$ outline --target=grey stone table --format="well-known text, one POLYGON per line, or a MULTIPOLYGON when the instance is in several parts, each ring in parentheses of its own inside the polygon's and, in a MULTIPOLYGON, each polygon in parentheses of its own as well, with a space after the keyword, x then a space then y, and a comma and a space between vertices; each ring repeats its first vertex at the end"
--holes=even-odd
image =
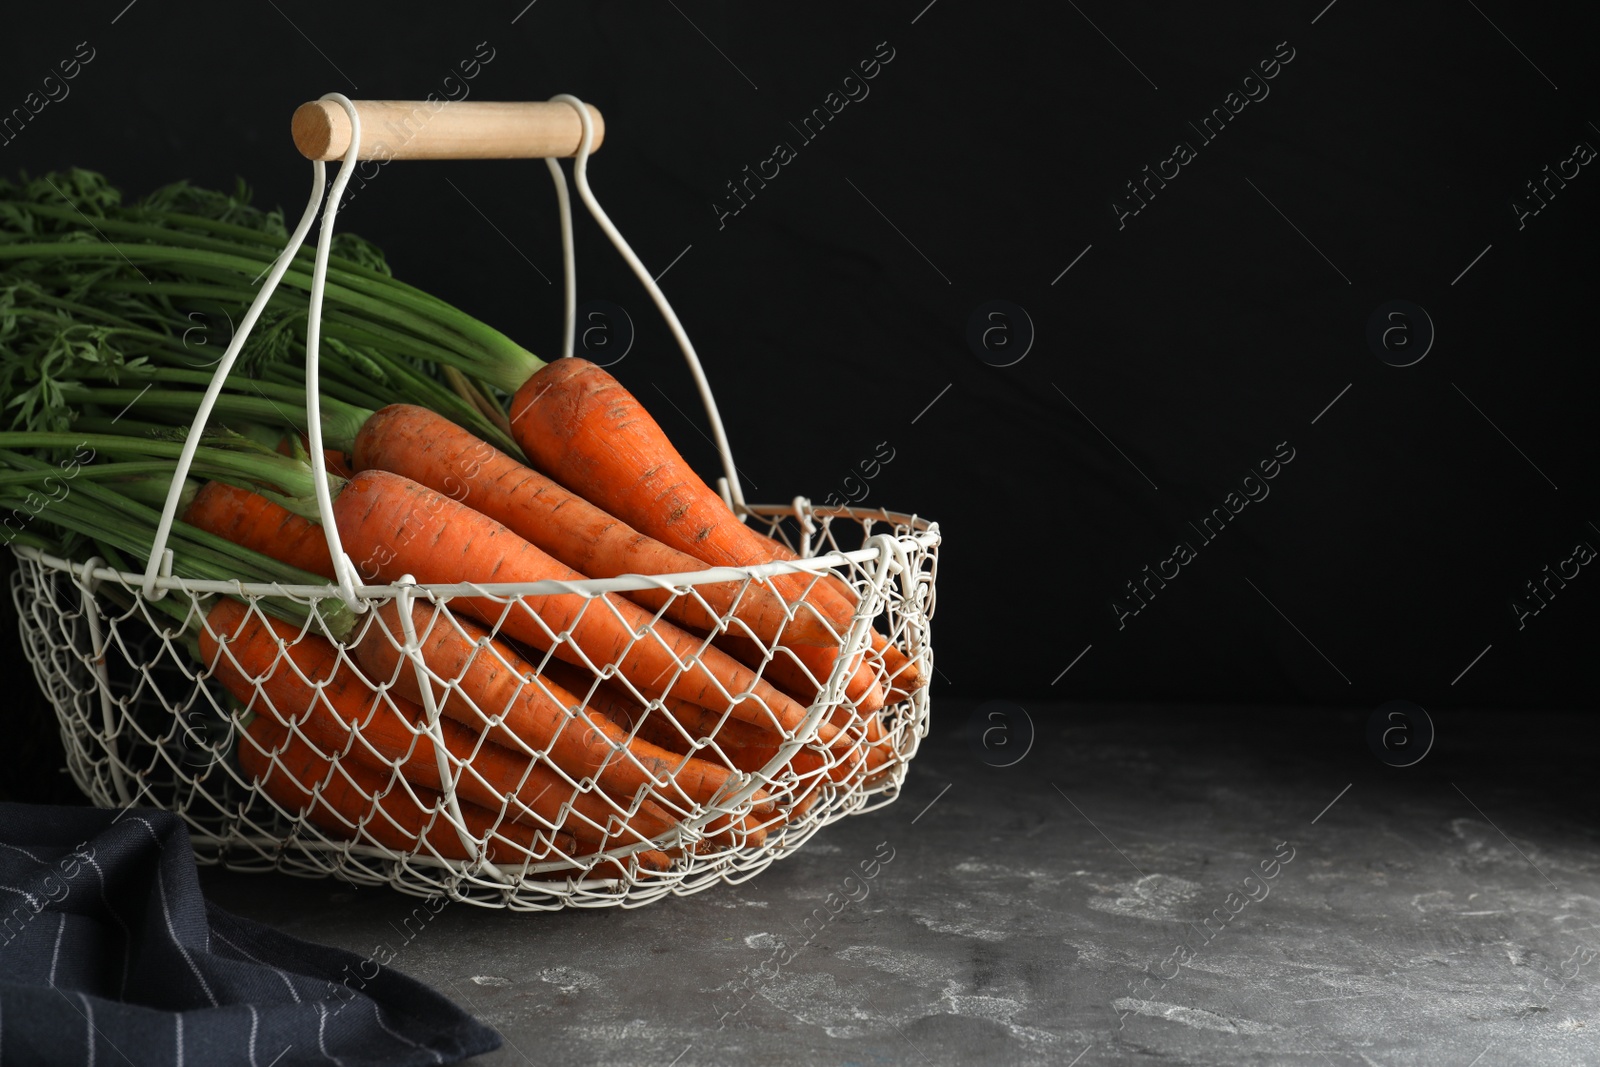
POLYGON ((209 870, 203 884, 217 903, 300 936, 371 954, 380 943, 396 948, 392 965, 437 987, 501 1031, 505 1046, 474 1064, 1081 1064, 1111 1063, 1472 1065, 1600 1063, 1600 846, 1583 715, 1435 714, 1437 739, 1422 761, 1402 768, 1382 763, 1367 743, 1368 711, 987 704, 976 727, 973 705, 947 700, 896 805, 825 829, 805 849, 749 882, 635 910, 511 915, 448 904, 407 942, 402 923, 420 902, 383 890, 209 870), (969 742, 989 722, 1006 727, 987 747, 969 742))

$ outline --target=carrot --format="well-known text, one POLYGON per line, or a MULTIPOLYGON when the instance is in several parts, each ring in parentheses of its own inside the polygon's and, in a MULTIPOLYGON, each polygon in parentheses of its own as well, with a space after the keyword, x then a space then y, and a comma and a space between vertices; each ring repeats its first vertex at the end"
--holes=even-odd
MULTIPOLYGON (((200 643, 203 660, 212 673, 246 708, 298 726, 314 744, 383 771, 398 765, 409 782, 439 791, 444 791, 432 736, 412 728, 424 721, 423 710, 411 702, 381 694, 340 657, 336 645, 320 636, 253 612, 237 601, 224 599, 211 609, 200 643)), ((461 798, 491 809, 501 808, 509 796, 511 810, 519 820, 566 830, 581 842, 609 848, 645 840, 669 831, 675 820, 649 801, 632 819, 594 792, 580 791, 546 764, 485 741, 456 721, 440 720, 446 750, 462 768, 455 785, 461 798), (609 835, 608 824, 621 824, 609 835)))
MULTIPOLYGON (((571 691, 588 693, 588 707, 648 741, 674 752, 710 754, 708 748, 693 749, 694 741, 713 738, 729 766, 749 774, 760 774, 777 756, 782 737, 738 720, 725 720, 717 714, 684 701, 665 699, 657 709, 648 709, 610 682, 596 685, 594 676, 563 664, 552 664, 550 672, 571 691)), ((778 774, 790 769, 802 778, 824 771, 835 781, 845 782, 860 769, 880 765, 884 760, 873 762, 870 748, 834 755, 814 743, 797 750, 778 774)), ((845 706, 835 710, 834 724, 856 738, 869 731, 845 706)))
MULTIPOLYGON (((741 721, 722 717, 684 701, 666 698, 653 710, 611 682, 600 682, 594 675, 567 664, 553 662, 545 665, 544 672, 570 691, 584 695, 587 709, 605 717, 625 732, 672 752, 709 760, 717 749, 694 748, 693 740, 715 737, 728 765, 748 773, 760 771, 766 764, 741 761, 734 753, 742 751, 745 737, 757 745, 778 741, 777 735, 741 721), (689 736, 669 723, 669 717, 684 723, 689 736)), ((714 843, 742 847, 760 847, 767 837, 752 813, 736 819, 727 813, 707 823, 700 831, 714 843)), ((767 757, 767 761, 775 754, 775 747, 767 757)))
POLYGON ((728 718, 689 702, 667 698, 663 703, 663 711, 674 720, 690 738, 713 738, 725 746, 748 747, 778 742, 779 738, 770 731, 739 720, 728 718))
POLYGON ((866 740, 862 748, 843 761, 833 758, 811 746, 801 750, 787 767, 798 775, 799 781, 794 787, 795 798, 786 810, 764 823, 770 833, 784 824, 792 824, 801 820, 824 795, 825 788, 848 787, 855 779, 862 778, 869 784, 891 760, 893 751, 876 715, 866 719, 866 740))
MULTIPOLYGON (((897 702, 927 684, 916 664, 881 633, 874 629, 870 634, 873 651, 881 662, 892 698, 897 702)), ((859 602, 859 596, 851 586, 836 574, 826 574, 824 578, 825 592, 821 595, 823 600, 832 600, 847 606, 846 610, 853 614, 859 602)), ((770 554, 770 560, 793 561, 801 558, 792 548, 773 538, 758 534, 770 554)))
MULTIPOLYGON (((398 404, 385 407, 366 420, 355 442, 355 463, 359 469, 376 468, 400 474, 469 506, 502 524, 568 566, 592 578, 691 572, 707 569, 701 559, 668 547, 645 535, 433 411, 418 406, 398 404)), ((720 619, 731 614, 761 641, 824 646, 837 643, 837 638, 821 619, 804 606, 791 619, 784 601, 764 583, 718 582, 694 586, 692 594, 678 595, 659 589, 629 591, 625 596, 683 626, 704 631, 721 629, 720 619)))
MULTIPOLYGON (((697 752, 694 742, 700 739, 691 734, 687 735, 669 723, 664 708, 653 711, 607 683, 585 689, 579 679, 567 683, 572 690, 584 694, 588 711, 601 715, 624 731, 669 751, 685 755, 697 752)), ((551 668, 564 665, 550 664, 544 668, 548 676, 562 678, 561 674, 551 668)), ((703 747, 697 751, 705 753, 701 758, 714 759, 714 750, 703 747)), ((717 739, 724 754, 734 746, 723 739, 717 739)))
MULTIPOLYGON (((276 803, 295 817, 304 817, 331 836, 360 841, 362 836, 397 852, 438 854, 441 858, 462 860, 472 858, 452 824, 435 814, 441 812, 442 796, 429 789, 415 789, 416 800, 382 771, 325 756, 270 715, 255 715, 237 746, 240 768, 276 803)), ((500 821, 498 814, 473 804, 459 805, 469 836, 489 842, 485 857, 494 862, 546 861, 576 851, 576 842, 567 834, 550 835, 521 824, 500 821)))
MULTIPOLYGON (((742 566, 799 559, 793 551, 741 522, 683 459, 642 404, 606 371, 578 357, 555 360, 531 376, 513 399, 512 433, 535 466, 637 529, 712 566, 742 566)), ((841 636, 853 619, 857 597, 837 575, 793 575, 775 576, 772 584, 793 603, 803 599, 827 618, 841 636)), ((863 680, 853 677, 850 698, 860 703, 868 690, 863 680)), ((889 646, 886 638, 874 633, 874 648, 880 652, 889 646)))
MULTIPOLYGON (((460 798, 494 810, 509 796, 511 813, 518 822, 555 826, 571 834, 581 844, 600 850, 637 844, 670 831, 677 820, 658 805, 646 799, 632 817, 596 791, 580 791, 543 761, 534 761, 486 740, 461 723, 441 718, 439 725, 447 751, 462 768, 452 780, 460 798)), ((428 733, 414 733, 399 716, 385 715, 382 710, 356 727, 361 742, 350 746, 353 758, 387 767, 398 761, 408 781, 443 792, 445 784, 439 774, 435 743, 428 733)), ((306 730, 316 744, 332 747, 350 739, 350 728, 326 715, 314 715, 306 730)), ((391 697, 414 724, 423 721, 423 710, 407 701, 391 697)))
MULTIPOLYGON (((450 657, 449 663, 466 666, 475 682, 492 687, 487 695, 462 684, 461 700, 441 701, 443 713, 478 731, 492 713, 502 717, 491 740, 525 755, 525 745, 542 747, 556 737, 560 742, 550 749, 550 760, 579 779, 604 767, 597 783, 607 791, 630 799, 651 778, 634 772, 645 766, 676 780, 674 791, 692 803, 711 799, 727 777, 700 759, 686 765, 669 752, 632 747, 635 757, 606 760, 612 742, 623 738, 603 738, 577 729, 561 730, 573 718, 567 710, 578 701, 557 689, 547 695, 533 678, 534 669, 501 642, 492 642, 508 661, 519 663, 522 677, 513 684, 509 676, 492 668, 493 652, 475 657, 477 649, 448 623, 433 627, 434 617, 419 603, 413 609, 418 633, 428 632, 450 657), (491 710, 480 714, 468 704, 491 710)), ((376 678, 392 678, 402 694, 415 702, 421 699, 410 664, 401 662, 397 646, 404 641, 397 609, 391 603, 382 611, 387 627, 368 632, 353 648, 365 669, 376 678)), ((258 495, 239 490, 255 500, 248 502, 269 521, 259 525, 241 523, 230 529, 235 542, 276 557, 285 541, 272 535, 279 529, 320 532, 320 526, 286 512, 258 495)), ((318 572, 331 578, 332 569, 325 551, 318 572)), ((426 660, 441 676, 450 677, 450 672, 438 669, 430 655, 426 660)), ((203 529, 212 515, 198 515, 203 529)), ((487 642, 488 633, 473 630, 487 642)), ((758 802, 766 803, 765 794, 758 794, 758 802)))
MULTIPOLYGON (((647 708, 613 681, 600 681, 589 671, 568 664, 552 661, 544 666, 544 673, 571 692, 588 696, 587 706, 629 729, 642 720, 648 722, 658 717, 646 714, 647 708)), ((660 711, 680 723, 689 739, 715 739, 720 743, 737 746, 776 744, 781 738, 770 730, 727 716, 721 715, 679 698, 658 698, 660 711)), ((680 738, 684 735, 668 725, 667 729, 680 738)))
MULTIPOLYGON (((321 527, 252 492, 213 482, 202 489, 184 516, 191 524, 282 561, 330 578, 334 575, 321 527)), ((718 667, 715 678, 727 677, 725 688, 735 694, 747 689, 783 714, 776 721, 791 730, 805 716, 805 709, 715 649, 705 649, 692 669, 682 672, 668 690, 703 705, 721 697, 710 681, 698 688, 693 683, 718 667)), ((583 578, 517 538, 503 527, 492 524, 504 537, 509 551, 526 548, 524 563, 546 568, 534 578, 496 575, 489 560, 488 576, 449 573, 434 563, 410 568, 395 562, 395 553, 382 544, 373 545, 364 564, 364 577, 373 577, 374 564, 381 559, 395 576, 409 569, 420 581, 495 580, 534 580, 538 577, 583 578)), ((587 620, 586 632, 624 648, 633 639, 599 603, 584 611, 585 599, 575 596, 538 598, 539 603, 566 602, 567 615, 547 621, 558 634, 572 616, 580 614, 587 620)), ((675 640, 669 649, 648 638, 633 644, 634 663, 656 666, 659 674, 676 668, 672 655, 688 658, 698 651, 691 637, 667 623, 654 623, 655 635, 675 640)), ((354 480, 380 479, 408 487, 421 499, 421 507, 445 508, 449 520, 476 515, 470 509, 395 475, 373 470, 354 480)), ((503 624, 507 632, 531 645, 549 645, 542 628, 523 612, 512 612, 503 624)), ((775 720, 749 700, 731 706, 733 716, 768 727, 775 720)), ((648 623, 650 618, 630 603, 607 596, 608 601, 619 606, 635 632, 648 623)), ((477 616, 492 623, 504 610, 497 601, 462 600, 464 605, 478 605, 477 616)), ((401 517, 395 540, 403 544, 415 536, 401 517)), ((565 642, 556 648, 558 656, 582 660, 565 642)), ((585 648, 599 664, 608 662, 602 649, 585 648)), ((346 550, 356 557, 356 540, 347 539, 346 550)), ((642 690, 651 688, 649 679, 634 678, 642 690)), ((824 725, 825 741, 833 736, 833 727, 824 725)), ((348 489, 340 492, 339 501, 345 501, 348 489)), ((342 533, 349 524, 340 517, 342 533)))
POLYGON ((914 692, 927 685, 927 679, 914 661, 879 632, 875 630, 870 633, 872 648, 867 657, 867 662, 873 667, 880 689, 887 691, 887 703, 897 703, 908 698, 914 692))
POLYGON ((897 647, 885 639, 881 648, 875 639, 883 636, 874 632, 874 648, 880 657, 889 682, 890 694, 896 701, 927 685, 928 680, 923 674, 918 664, 897 647))
MULTIPOLYGON (((809 705, 820 697, 822 686, 831 675, 839 657, 839 649, 804 646, 777 646, 769 648, 743 634, 729 633, 715 636, 714 643, 748 666, 761 669, 763 677, 771 682, 781 691, 809 705)), ((844 698, 865 712, 877 711, 886 704, 885 693, 864 653, 856 658, 854 670, 846 677, 844 698)))
MULTIPOLYGON (((762 676, 784 693, 803 703, 810 704, 820 698, 822 686, 830 676, 839 656, 836 650, 800 646, 773 649, 769 658, 768 649, 743 635, 725 634, 714 637, 714 643, 748 666, 760 669, 762 676)), ((885 705, 884 691, 863 659, 846 681, 845 698, 864 713, 876 712, 885 705)))
MULTIPOLYGON (((870 634, 873 650, 882 660, 891 681, 897 681, 895 688, 903 693, 914 691, 926 683, 915 663, 880 632, 873 630, 870 634)), ((829 572, 822 575, 823 590, 819 594, 819 599, 833 604, 833 610, 852 616, 859 604, 859 594, 838 574, 829 572)), ((757 533, 761 543, 759 547, 767 553, 763 561, 796 561, 803 558, 789 546, 773 537, 757 533)))
MULTIPOLYGON (((927 683, 914 661, 877 630, 870 630, 871 651, 848 683, 846 696, 858 704, 884 699, 883 690, 888 689, 888 702, 899 702, 927 683), (869 696, 869 685, 876 685, 876 692, 869 696), (875 673, 867 662, 874 662, 877 668, 875 673)), ((794 645, 794 651, 816 678, 825 679, 830 675, 837 656, 837 649, 794 645)), ((837 574, 825 575, 826 591, 820 594, 822 600, 836 602, 837 610, 854 612, 860 598, 837 574)), ((793 561, 802 558, 785 544, 761 534, 770 547, 772 560, 793 561)))
MULTIPOLYGON (((797 751, 778 773, 780 777, 785 771, 793 772, 803 783, 808 779, 825 777, 843 785, 859 774, 864 766, 864 754, 857 750, 843 756, 820 750, 814 746, 806 746, 797 751)), ((736 768, 757 774, 777 755, 777 745, 765 746, 751 746, 735 750, 731 755, 736 768)))
MULTIPOLYGON (((679 734, 656 716, 646 714, 636 723, 629 719, 625 700, 607 701, 597 693, 590 700, 591 708, 637 739, 685 756, 694 755, 696 750, 679 734), (604 707, 594 707, 596 699, 602 700, 604 707)), ((754 813, 738 815, 726 813, 708 821, 699 832, 716 844, 757 847, 765 843, 765 832, 760 830, 754 813)), ((747 770, 746 763, 731 755, 726 762, 734 769, 747 770)), ((695 758, 710 759, 710 754, 701 748, 695 758)), ((752 769, 759 771, 762 765, 757 765, 752 769)))
MULTIPOLYGON (((413 604, 413 625, 424 661, 442 685, 434 695, 441 713, 477 730, 491 729, 491 739, 523 753, 528 749, 546 753, 548 759, 578 780, 589 777, 613 795, 633 797, 642 789, 672 793, 679 807, 707 802, 721 793, 730 782, 730 771, 700 759, 688 759, 638 739, 629 742, 627 732, 598 715, 580 712, 581 702, 561 687, 539 677, 530 662, 478 624, 423 601, 413 604)), ((410 701, 423 702, 412 665, 399 651, 404 639, 398 605, 391 601, 376 608, 378 628, 356 644, 354 651, 364 671, 380 685, 391 686, 410 701)), ((760 806, 769 803, 765 793, 757 793, 753 801, 760 806)))
MULTIPOLYGON (((888 703, 883 686, 879 683, 869 662, 870 652, 855 661, 855 670, 848 675, 845 685, 845 697, 864 714, 876 712, 888 703)), ((838 649, 824 649, 795 646, 789 650, 805 669, 806 673, 823 685, 831 675, 840 656, 838 649)), ((808 690, 800 689, 802 695, 808 690)))
MULTIPOLYGON (((681 701, 671 701, 663 708, 691 738, 714 736, 735 769, 749 773, 760 773, 776 755, 781 739, 769 731, 749 727, 748 732, 729 729, 749 725, 735 721, 724 722, 719 732, 717 714, 681 701)), ((858 751, 845 756, 830 754, 814 744, 803 747, 792 756, 787 768, 802 774, 827 764, 834 781, 844 782, 863 765, 870 771, 882 766, 888 758, 881 746, 885 736, 876 714, 859 719, 845 704, 835 709, 831 721, 840 730, 858 738, 865 737, 858 751)), ((681 737, 678 731, 666 726, 659 731, 664 735, 681 737)), ((669 741, 652 737, 658 744, 677 750, 669 741)))
POLYGON ((332 578, 333 571, 325 534, 321 526, 296 514, 257 493, 213 480, 202 486, 184 513, 183 520, 194 526, 306 571, 332 578))
MULTIPOLYGON (((442 794, 414 786, 415 799, 396 786, 391 775, 343 760, 335 761, 266 715, 253 719, 237 747, 241 766, 278 805, 303 815, 329 835, 357 841, 364 835, 383 847, 402 852, 432 852, 446 859, 471 859, 445 812, 442 794)), ((517 823, 501 822, 497 812, 469 803, 458 804, 468 835, 488 842, 485 859, 510 864, 569 858, 579 847, 566 833, 548 834, 517 823)), ((571 864, 539 872, 541 880, 570 874, 606 878, 625 878, 645 872, 668 870, 672 859, 660 851, 639 851, 619 860, 571 864)))
POLYGON ((819 778, 812 787, 793 804, 786 814, 785 822, 790 823, 797 822, 804 817, 822 796, 828 784, 824 779, 819 778))
POLYGON ((890 738, 877 714, 866 718, 866 770, 869 775, 888 764, 894 757, 895 751, 890 744, 890 738))
MULTIPOLYGON (((527 598, 512 606, 491 598, 463 596, 451 604, 522 642, 579 665, 612 665, 641 691, 654 695, 671 695, 778 730, 795 731, 806 716, 806 708, 781 693, 731 657, 625 599, 611 595, 554 594, 527 598)), ((408 572, 423 584, 558 581, 580 582, 585 576, 549 556, 501 524, 456 501, 401 476, 371 469, 358 472, 341 490, 333 506, 344 544, 365 577, 393 580, 408 572)), ((837 731, 822 723, 825 742, 837 731)))
MULTIPOLYGON (((579 357, 554 360, 528 378, 511 403, 513 435, 535 466, 601 508, 661 542, 714 566, 744 566, 772 561, 767 539, 742 523, 686 463, 645 408, 606 371, 579 357)), ((850 623, 852 611, 840 610, 837 595, 825 602, 812 591, 826 589, 813 574, 776 575, 773 584, 791 604, 807 603, 825 617, 838 634, 850 623)))
POLYGON ((880 717, 875 713, 863 713, 852 710, 849 705, 841 704, 833 710, 832 723, 857 741, 856 747, 851 753, 847 769, 841 774, 838 766, 830 771, 836 781, 842 782, 859 773, 871 774, 889 761, 891 753, 880 717))

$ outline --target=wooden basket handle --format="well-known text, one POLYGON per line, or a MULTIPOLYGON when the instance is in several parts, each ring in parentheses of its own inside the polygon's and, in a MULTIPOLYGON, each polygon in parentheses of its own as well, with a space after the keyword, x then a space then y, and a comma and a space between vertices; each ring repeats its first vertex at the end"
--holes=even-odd
MULTIPOLYGON (((561 158, 575 156, 582 136, 582 123, 573 107, 563 102, 419 101, 368 101, 354 101, 362 127, 361 159, 474 159, 561 158)), ((342 105, 329 99, 303 103, 293 114, 292 133, 297 149, 309 160, 331 161, 343 158, 350 145, 351 123, 342 105)), ((604 137, 604 122, 597 108, 587 105, 595 129, 591 151, 599 148, 604 137)))

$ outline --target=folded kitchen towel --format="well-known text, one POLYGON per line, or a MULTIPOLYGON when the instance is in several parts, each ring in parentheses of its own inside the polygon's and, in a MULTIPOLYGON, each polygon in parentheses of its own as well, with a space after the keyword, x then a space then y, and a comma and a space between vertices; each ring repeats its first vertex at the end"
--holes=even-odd
POLYGON ((261 1067, 340 1063, 349 1067, 452 1063, 499 1047, 499 1035, 423 984, 349 952, 304 942, 211 906, 201 894, 186 825, 172 813, 141 807, 121 811, 0 803, 0 1065, 149 1063, 261 1067))

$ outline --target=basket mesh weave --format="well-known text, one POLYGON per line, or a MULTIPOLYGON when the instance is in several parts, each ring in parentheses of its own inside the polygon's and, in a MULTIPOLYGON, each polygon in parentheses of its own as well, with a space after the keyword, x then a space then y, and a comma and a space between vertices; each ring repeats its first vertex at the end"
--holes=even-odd
MULTIPOLYGON (((637 905, 751 877, 832 821, 892 802, 928 725, 928 689, 896 693, 867 641, 870 622, 927 675, 932 667, 929 630, 939 537, 937 525, 911 516, 847 509, 802 513, 809 535, 798 537, 793 508, 754 508, 750 523, 807 556, 840 553, 845 561, 810 578, 841 577, 858 594, 853 663, 841 655, 831 677, 815 677, 784 648, 761 648, 772 659, 756 673, 795 692, 797 673, 817 690, 802 728, 782 730, 758 698, 729 693, 745 718, 762 718, 786 743, 763 762, 727 739, 740 725, 728 714, 687 724, 615 671, 617 664, 589 661, 565 632, 553 633, 529 604, 542 587, 518 588, 515 595, 465 597, 458 587, 418 587, 411 596, 437 626, 459 628, 447 606, 466 616, 468 603, 497 635, 515 619, 540 637, 519 646, 524 668, 483 640, 475 653, 517 672, 521 686, 546 685, 525 667, 566 669, 562 684, 597 716, 602 698, 623 732, 710 763, 730 781, 715 797, 695 803, 666 781, 626 796, 600 789, 604 767, 576 777, 546 757, 550 746, 524 742, 522 764, 543 774, 543 792, 526 788, 532 769, 511 789, 475 777, 473 754, 430 743, 451 721, 472 726, 477 747, 505 709, 476 707, 454 680, 428 670, 438 721, 407 713, 393 697, 416 679, 363 671, 353 650, 362 642, 382 641, 402 673, 414 670, 404 634, 391 632, 380 609, 353 616, 332 588, 267 595, 265 586, 233 594, 264 616, 291 597, 310 611, 299 641, 345 636, 338 652, 341 669, 361 672, 376 694, 365 714, 404 724, 407 751, 381 750, 358 725, 331 739, 307 728, 307 707, 275 708, 265 685, 271 672, 297 670, 286 645, 245 706, 204 669, 176 616, 186 615, 191 635, 203 624, 217 588, 173 580, 159 608, 138 595, 142 577, 95 569, 22 549, 12 588, 27 656, 58 715, 70 772, 80 788, 99 806, 150 805, 177 812, 187 820, 198 861, 233 869, 324 876, 517 910, 637 905), (285 807, 240 768, 240 746, 271 759, 250 730, 255 716, 269 716, 329 760, 333 769, 316 795, 365 775, 361 819, 344 819, 318 803, 285 807), (875 671, 891 702, 876 716, 884 731, 871 772, 865 772, 866 730, 844 685, 855 662, 875 671), (650 839, 628 829, 644 812, 666 810, 675 825, 650 839), (408 810, 425 829, 397 847, 392 811, 408 810), (439 792, 416 785, 408 760, 437 765, 439 792), (830 746, 815 738, 818 723, 844 728, 830 746)), ((584 597, 583 612, 617 610, 592 582, 561 587, 584 597)), ((689 672, 713 638, 703 637, 696 653, 677 660, 689 672)), ((725 615, 727 634, 755 641, 741 623, 725 615)), ((627 747, 612 745, 605 762, 636 760, 627 747)), ((678 585, 668 595, 700 598, 694 585, 678 585)), ((653 627, 635 633, 635 642, 660 641, 653 627)), ((772 579, 746 576, 743 591, 772 579)), ((577 713, 562 730, 583 728, 577 713)))

